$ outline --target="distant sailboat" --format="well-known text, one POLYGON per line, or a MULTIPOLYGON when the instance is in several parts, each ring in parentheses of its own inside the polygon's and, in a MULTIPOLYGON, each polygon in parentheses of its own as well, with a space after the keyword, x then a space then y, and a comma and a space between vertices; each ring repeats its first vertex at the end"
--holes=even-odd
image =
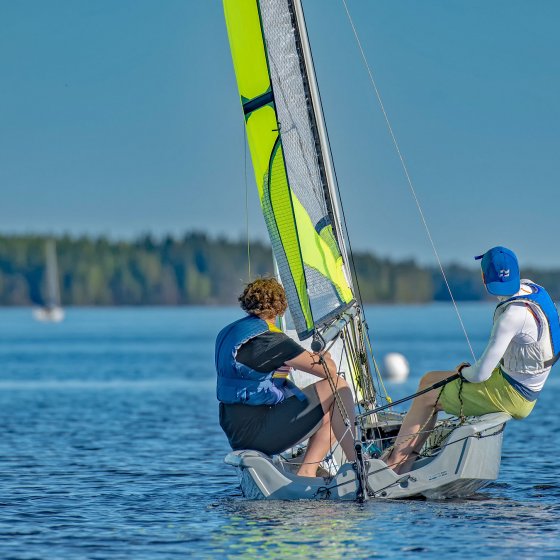
POLYGON ((33 309, 33 313, 36 320, 44 322, 61 322, 64 318, 65 314, 60 304, 60 296, 57 261, 55 241, 51 239, 47 241, 45 249, 46 259, 46 298, 42 307, 33 309))

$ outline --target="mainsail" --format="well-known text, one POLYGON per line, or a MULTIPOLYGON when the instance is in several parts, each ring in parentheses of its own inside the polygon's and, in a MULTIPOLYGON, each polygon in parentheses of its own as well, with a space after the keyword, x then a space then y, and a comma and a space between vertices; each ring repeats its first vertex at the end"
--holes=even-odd
POLYGON ((344 246, 344 237, 338 216, 336 192, 330 159, 301 7, 299 0, 224 0, 224 9, 231 49, 260 199, 280 277, 286 291, 291 315, 298 337, 302 340, 312 335, 316 329, 341 313, 354 299, 344 246))

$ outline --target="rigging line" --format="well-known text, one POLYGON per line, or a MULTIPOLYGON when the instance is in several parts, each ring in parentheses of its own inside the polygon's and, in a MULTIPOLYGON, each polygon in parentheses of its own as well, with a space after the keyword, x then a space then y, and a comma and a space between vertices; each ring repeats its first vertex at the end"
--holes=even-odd
MULTIPOLYGON (((378 388, 382 388, 385 396, 383 397, 387 403, 392 402, 392 400, 387 391, 384 384, 381 373, 374 354, 370 338, 368 333, 365 338, 366 338, 370 355, 373 363, 374 369, 376 373, 378 380, 378 388)), ((365 323, 366 333, 369 329, 367 323, 365 323)), ((380 391, 377 392, 380 394, 380 391)))
POLYGON ((359 387, 364 405, 359 407, 366 409, 365 404, 369 401, 375 401, 375 390, 371 387, 372 382, 371 373, 366 367, 362 368, 359 353, 359 340, 356 335, 355 323, 350 323, 345 331, 346 335, 344 338, 346 354, 349 360, 351 360, 356 382, 359 387))
POLYGON ((368 375, 363 377, 369 393, 368 397, 371 402, 375 402, 377 392, 374 381, 369 361, 367 355, 367 350, 364 339, 364 322, 357 325, 354 321, 351 326, 351 331, 353 334, 354 345, 358 354, 359 363, 363 364, 363 368, 368 375))
POLYGON ((354 354, 350 350, 350 344, 347 336, 342 335, 342 350, 340 359, 341 363, 344 355, 346 358, 347 365, 349 369, 348 373, 354 393, 356 404, 361 411, 362 408, 357 398, 358 392, 364 392, 362 388, 361 378, 359 376, 359 371, 354 354))
POLYGON ((409 172, 392 127, 378 88, 360 40, 352 18, 349 11, 346 0, 342 0, 346 13, 354 34, 363 61, 368 73, 388 129, 399 158, 410 189, 418 210, 438 264, 443 278, 452 301, 459 321, 474 360, 476 361, 476 357, 474 352, 467 332, 446 275, 433 239, 411 179, 409 172))
POLYGON ((329 372, 328 367, 322 354, 319 354, 319 362, 322 366, 327 380, 328 380, 334 398, 331 406, 334 406, 336 404, 342 419, 346 426, 349 426, 349 416, 341 397, 338 391, 338 380, 340 376, 336 375, 336 381, 331 377, 331 373, 329 372))
POLYGON ((247 249, 248 271, 248 282, 252 281, 251 280, 251 259, 250 250, 249 227, 248 186, 247 169, 247 147, 246 126, 244 121, 243 124, 243 134, 244 156, 244 177, 245 199, 245 207, 246 229, 247 249))

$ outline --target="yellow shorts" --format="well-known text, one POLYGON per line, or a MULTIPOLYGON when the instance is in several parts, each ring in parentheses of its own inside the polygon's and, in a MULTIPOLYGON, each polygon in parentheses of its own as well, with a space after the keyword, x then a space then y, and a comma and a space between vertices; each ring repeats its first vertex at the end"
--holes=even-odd
POLYGON ((493 372, 490 378, 480 383, 460 382, 463 380, 457 380, 444 386, 440 394, 439 402, 443 407, 444 411, 450 414, 459 415, 461 411, 461 400, 463 405, 463 416, 479 416, 493 412, 506 412, 516 419, 522 419, 529 415, 537 401, 529 401, 520 395, 508 382, 503 376, 498 366, 493 372))

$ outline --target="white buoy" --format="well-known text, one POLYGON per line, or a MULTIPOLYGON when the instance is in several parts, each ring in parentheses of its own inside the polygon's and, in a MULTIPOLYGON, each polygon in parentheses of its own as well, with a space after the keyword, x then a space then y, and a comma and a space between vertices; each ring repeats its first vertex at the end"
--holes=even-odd
POLYGON ((408 361, 406 359, 402 354, 394 352, 386 354, 383 360, 383 376, 388 380, 398 383, 402 383, 407 379, 410 370, 408 361))

